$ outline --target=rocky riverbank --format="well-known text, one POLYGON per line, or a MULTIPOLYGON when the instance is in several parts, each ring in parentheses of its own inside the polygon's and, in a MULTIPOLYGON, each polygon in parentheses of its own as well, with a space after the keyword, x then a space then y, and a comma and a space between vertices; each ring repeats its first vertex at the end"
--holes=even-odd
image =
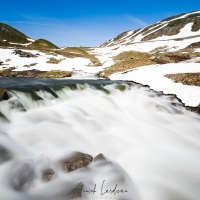
POLYGON ((13 71, 12 67, 11 69, 8 69, 0 70, 0 76, 3 77, 17 77, 24 78, 22 77, 35 78, 60 78, 69 77, 71 76, 71 72, 65 71, 56 70, 46 71, 33 70, 21 71, 13 71))

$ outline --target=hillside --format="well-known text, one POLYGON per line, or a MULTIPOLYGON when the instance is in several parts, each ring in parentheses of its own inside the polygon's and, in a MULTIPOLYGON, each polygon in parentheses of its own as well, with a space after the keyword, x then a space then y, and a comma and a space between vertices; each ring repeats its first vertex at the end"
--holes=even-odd
POLYGON ((198 37, 200 37, 200 11, 195 11, 193 12, 181 14, 167 18, 154 24, 141 29, 124 32, 119 35, 113 39, 110 40, 99 46, 101 47, 109 47, 119 45, 130 45, 135 43, 139 43, 148 41, 152 41, 175 40, 180 40, 198 37))
POLYGON ((40 39, 36 40, 32 43, 29 45, 28 44, 28 48, 33 49, 39 49, 37 50, 42 49, 58 49, 60 48, 56 46, 56 45, 49 41, 44 39, 40 39))
POLYGON ((16 29, 6 24, 2 23, 0 23, 0 45, 5 46, 6 46, 10 43, 19 43, 24 44, 30 42, 28 39, 30 38, 24 34, 16 29))
POLYGON ((62 76, 66 70, 72 77, 77 75, 80 78, 78 74, 88 77, 99 75, 101 77, 116 80, 127 80, 150 86, 154 91, 161 91, 167 94, 175 94, 187 105, 197 107, 200 102, 200 82, 199 80, 200 74, 200 11, 194 11, 189 13, 185 13, 170 17, 142 29, 138 30, 133 30, 122 33, 113 39, 106 42, 100 46, 95 48, 70 47, 64 48, 59 48, 51 42, 44 39, 40 39, 35 41, 29 38, 25 39, 30 43, 15 43, 5 40, 0 41, 0 45, 4 46, 0 51, 0 64, 1 76, 34 77, 43 71, 46 72, 45 77, 51 76, 57 78, 62 76), (8 47, 16 47, 19 49, 6 48, 8 47))

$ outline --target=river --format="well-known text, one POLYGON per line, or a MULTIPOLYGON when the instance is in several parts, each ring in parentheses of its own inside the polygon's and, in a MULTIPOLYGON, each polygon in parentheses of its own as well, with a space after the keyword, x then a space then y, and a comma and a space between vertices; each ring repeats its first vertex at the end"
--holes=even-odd
POLYGON ((61 200, 73 198, 72 192, 82 183, 87 191, 81 191, 83 200, 89 199, 166 200, 199 200, 200 194, 200 119, 199 115, 186 110, 174 96, 164 95, 137 84, 123 81, 66 79, 54 80, 11 78, 0 78, 0 87, 7 90, 6 99, 0 102, 0 111, 2 116, 0 120, 0 199, 5 200, 61 200), (106 162, 98 163, 92 163, 85 168, 66 173, 58 165, 59 160, 71 152, 81 152, 86 153, 94 157, 101 153, 106 157, 106 162), (52 168, 55 173, 50 182, 41 182, 41 169, 52 168), (121 192, 115 193, 116 187, 121 192))

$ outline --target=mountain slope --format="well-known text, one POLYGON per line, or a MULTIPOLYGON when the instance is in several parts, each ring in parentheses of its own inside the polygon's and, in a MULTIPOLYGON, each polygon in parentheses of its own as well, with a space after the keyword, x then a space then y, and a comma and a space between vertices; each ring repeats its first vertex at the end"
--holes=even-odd
POLYGON ((30 38, 24 34, 16 29, 6 24, 2 23, 0 23, 0 42, 3 44, 5 44, 9 42, 14 43, 19 43, 24 44, 30 42, 28 39, 30 38))
POLYGON ((59 49, 56 45, 49 41, 44 39, 39 39, 35 41, 29 45, 28 46, 29 48, 34 49, 59 49))
POLYGON ((134 30, 125 32, 119 35, 115 38, 111 40, 110 40, 99 46, 102 47, 109 47, 117 45, 128 45, 141 42, 150 41, 155 41, 168 40, 185 38, 192 37, 199 37, 200 35, 200 11, 193 11, 193 12, 177 15, 163 20, 142 29, 134 30))

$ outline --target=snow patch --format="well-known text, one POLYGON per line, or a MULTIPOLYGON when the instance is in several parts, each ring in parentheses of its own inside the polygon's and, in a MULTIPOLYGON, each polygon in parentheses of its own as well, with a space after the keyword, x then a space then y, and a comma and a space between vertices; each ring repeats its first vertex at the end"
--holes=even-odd
POLYGON ((178 98, 180 98, 185 105, 187 106, 191 106, 195 107, 199 105, 200 105, 200 87, 194 86, 183 85, 182 83, 176 83, 171 80, 163 76, 167 74, 186 73, 195 73, 200 72, 200 64, 194 63, 179 63, 173 64, 175 63, 172 64, 158 65, 144 66, 128 72, 124 74, 125 73, 116 73, 110 76, 111 81, 112 80, 127 80, 136 82, 145 85, 149 85, 152 90, 165 92, 163 93, 168 94, 176 94, 178 98))
POLYGON ((181 38, 191 36, 199 36, 200 32, 200 30, 195 32, 192 31, 192 29, 193 23, 189 23, 185 25, 180 31, 177 35, 168 36, 164 35, 155 39, 154 39, 150 41, 163 40, 167 40, 181 38))

